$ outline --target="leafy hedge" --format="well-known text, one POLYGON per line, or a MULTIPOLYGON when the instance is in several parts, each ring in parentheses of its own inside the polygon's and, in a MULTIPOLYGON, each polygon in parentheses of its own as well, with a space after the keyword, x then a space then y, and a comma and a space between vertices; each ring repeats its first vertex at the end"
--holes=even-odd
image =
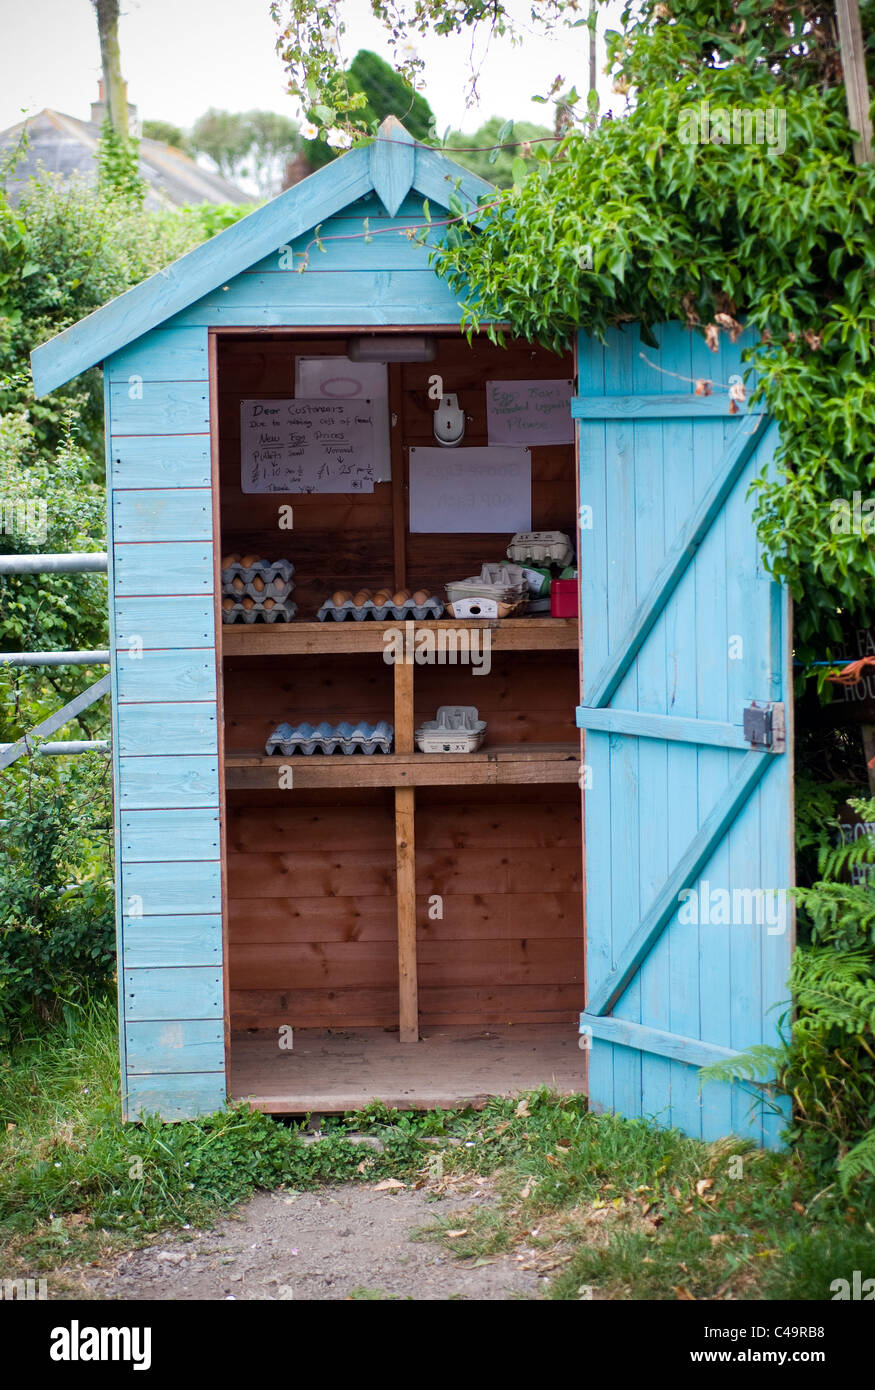
POLYGON ((535 172, 501 195, 479 231, 465 221, 434 262, 465 301, 465 323, 472 328, 498 317, 515 333, 558 348, 567 344, 578 325, 600 336, 610 327, 640 321, 642 338, 653 347, 649 325, 682 319, 716 346, 722 332, 738 338, 760 379, 758 392, 781 427, 777 479, 759 485, 757 521, 768 563, 797 598, 797 652, 806 660, 841 653, 844 625, 870 613, 875 554, 868 535, 833 533, 830 501, 870 495, 875 448, 875 375, 872 371, 872 327, 875 320, 875 164, 854 166, 838 57, 825 10, 811 5, 764 7, 751 0, 649 0, 610 41, 619 91, 638 91, 637 104, 619 120, 603 119, 595 131, 575 127, 555 153, 537 145, 535 172), (761 113, 762 143, 688 143, 691 115, 700 118, 706 102, 713 134, 716 111, 761 113))

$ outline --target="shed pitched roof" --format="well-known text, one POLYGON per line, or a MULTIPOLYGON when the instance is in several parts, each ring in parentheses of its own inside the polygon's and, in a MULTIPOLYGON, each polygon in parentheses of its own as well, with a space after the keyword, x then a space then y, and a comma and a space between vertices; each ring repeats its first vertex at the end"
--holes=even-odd
POLYGON ((455 190, 465 206, 474 207, 479 197, 493 193, 493 187, 433 149, 417 144, 394 117, 385 119, 373 144, 352 150, 83 319, 32 352, 31 362, 36 395, 42 396, 136 340, 266 256, 366 194, 376 191, 390 216, 394 214, 411 188, 437 204, 446 205, 455 190))

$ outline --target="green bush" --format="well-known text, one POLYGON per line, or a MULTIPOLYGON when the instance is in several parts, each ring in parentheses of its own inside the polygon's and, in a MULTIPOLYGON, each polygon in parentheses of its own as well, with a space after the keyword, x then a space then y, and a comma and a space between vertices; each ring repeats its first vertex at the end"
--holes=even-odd
POLYGON ((113 898, 111 789, 108 759, 94 753, 71 759, 25 757, 4 772, 0 781, 0 836, 4 849, 0 864, 0 1038, 6 1041, 19 1035, 30 1019, 50 1019, 107 985, 114 973, 115 951, 113 898))

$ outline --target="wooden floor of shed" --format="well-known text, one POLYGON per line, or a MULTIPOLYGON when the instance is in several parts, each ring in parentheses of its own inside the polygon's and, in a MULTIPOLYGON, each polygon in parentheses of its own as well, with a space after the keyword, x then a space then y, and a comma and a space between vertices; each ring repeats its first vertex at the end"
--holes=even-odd
POLYGON ((294 1029, 293 1050, 280 1050, 276 1030, 232 1034, 230 1078, 231 1097, 248 1100, 252 1108, 273 1114, 336 1113, 358 1109, 376 1098, 399 1110, 482 1106, 491 1096, 509 1096, 547 1084, 564 1095, 584 1090, 585 1060, 574 1025, 565 1023, 482 1028, 440 1026, 424 1030, 420 1042, 400 1044, 396 1032, 365 1028, 345 1030, 294 1029))

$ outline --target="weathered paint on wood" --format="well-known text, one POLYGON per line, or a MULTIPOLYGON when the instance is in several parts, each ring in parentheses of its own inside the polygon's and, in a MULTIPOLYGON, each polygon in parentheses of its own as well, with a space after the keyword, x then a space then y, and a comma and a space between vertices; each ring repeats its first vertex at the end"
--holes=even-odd
POLYGON ((179 542, 175 543, 123 543, 114 545, 114 558, 116 581, 115 591, 117 596, 138 595, 181 595, 213 592, 213 545, 205 542, 179 542))
POLYGON ((128 1076, 125 1083, 129 1118, 135 1120, 156 1114, 166 1121, 178 1121, 223 1109, 226 1101, 226 1088, 224 1072, 161 1074, 153 1076, 128 1076))
POLYGON ((612 708, 591 708, 585 705, 577 710, 577 724, 579 728, 624 734, 631 734, 639 738, 648 738, 744 749, 748 747, 743 735, 741 712, 737 724, 713 721, 687 719, 638 711, 616 710, 612 708))
POLYGON ((117 597, 114 606, 114 648, 129 652, 160 649, 213 648, 215 640, 215 625, 212 597, 174 596, 159 597, 117 597))
POLYGON ((748 702, 789 698, 787 599, 762 570, 747 494, 751 480, 770 460, 777 439, 773 427, 693 410, 702 397, 660 414, 653 400, 681 378, 710 376, 723 381, 741 369, 738 350, 725 343, 716 361, 679 325, 660 328, 659 372, 642 359, 633 335, 611 334, 607 349, 582 336, 579 345, 579 390, 582 398, 611 397, 609 409, 579 408, 580 499, 593 522, 580 535, 584 686, 579 722, 586 730, 587 1008, 580 1023, 593 1029, 588 1078, 592 1105, 653 1118, 709 1140, 733 1131, 773 1145, 781 1122, 766 1121, 759 1093, 725 1085, 699 1085, 697 1066, 774 1038, 789 967, 793 923, 785 893, 791 882, 789 755, 748 751, 731 737, 748 702), (711 890, 730 894, 730 911, 755 907, 757 888, 785 895, 771 900, 778 922, 713 920, 711 890), (681 892, 689 888, 708 898, 682 912, 681 892), (616 401, 644 398, 647 409, 613 412, 616 401))
POLYGON ((189 914, 176 916, 125 917, 123 925, 125 944, 125 958, 129 968, 163 966, 220 966, 222 959, 222 923, 219 915, 189 914))
POLYGON ((206 381, 208 376, 208 364, 205 338, 197 329, 176 329, 158 328, 136 340, 131 346, 115 354, 109 359, 107 370, 111 383, 135 388, 140 382, 172 381, 206 381))
POLYGON ((177 382, 151 382, 132 387, 111 384, 110 391, 113 428, 113 435, 163 435, 196 434, 209 429, 209 390, 206 382, 181 381, 177 382))
POLYGON ((207 648, 199 649, 138 650, 118 652, 116 660, 118 698, 123 703, 183 700, 198 701, 214 701, 216 696, 216 666, 214 650, 207 648))
POLYGON ((356 271, 322 272, 317 268, 295 276, 277 272, 270 276, 243 274, 180 313, 173 322, 221 327, 239 324, 250 326, 313 326, 334 324, 343 318, 364 326, 412 323, 457 325, 459 317, 458 298, 427 268, 427 252, 422 249, 423 269, 418 271, 382 271, 364 274, 356 271))
POLYGON ((221 911, 221 867, 218 859, 209 861, 175 860, 148 862, 129 862, 123 858, 122 871, 122 891, 124 912, 130 915, 167 915, 221 911))
POLYGON ((217 721, 214 701, 185 703, 119 704, 118 751, 120 755, 165 756, 171 754, 214 754, 217 750, 217 721))
POLYGON ((181 808, 215 807, 219 805, 218 770, 218 756, 167 756, 120 757, 119 778, 120 805, 124 809, 181 808))
POLYGON ((125 1012, 128 1020, 174 1020, 222 1017, 221 971, 208 967, 187 967, 164 967, 125 969, 124 976, 125 1012))
MULTIPOLYGON (((209 437, 206 433, 176 435, 162 435, 159 445, 152 436, 119 435, 111 439, 109 476, 113 487, 120 489, 191 487, 210 487, 211 477, 209 437)), ((200 328, 186 332, 196 332, 206 340, 206 333, 200 328)))
POLYGON ((125 864, 168 860, 194 861, 220 858, 220 827, 218 810, 188 808, 184 810, 133 810, 123 812, 120 817, 120 850, 125 864))
POLYGON ((211 494, 209 489, 180 489, 118 490, 113 494, 114 534, 116 541, 209 541, 212 537, 212 517, 211 494))
MULTIPOLYGON (((572 418, 581 420, 600 419, 628 420, 688 418, 697 420, 710 417, 729 418, 729 397, 721 392, 700 397, 687 393, 640 395, 611 394, 575 397, 572 402, 572 418)), ((738 406, 738 417, 761 414, 763 406, 745 403, 738 406)))
POLYGON ((174 1020, 170 1021, 128 1022, 126 1030, 126 1046, 129 1074, 151 1075, 165 1073, 224 1072, 224 1030, 222 1021, 202 1020, 174 1020))

